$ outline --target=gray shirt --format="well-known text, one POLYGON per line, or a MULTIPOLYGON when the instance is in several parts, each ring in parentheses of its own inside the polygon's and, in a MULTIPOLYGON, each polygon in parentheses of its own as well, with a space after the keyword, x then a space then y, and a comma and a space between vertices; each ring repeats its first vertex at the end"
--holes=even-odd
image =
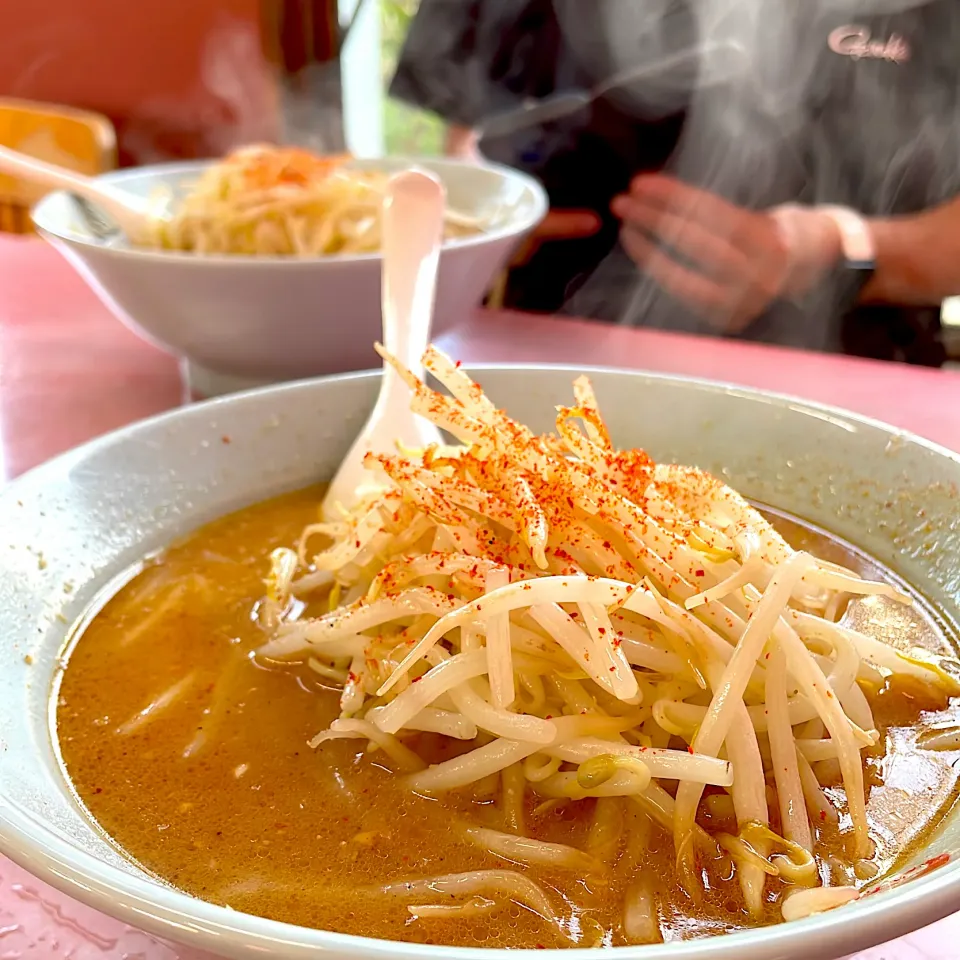
MULTIPOLYGON (((663 166, 684 180, 756 210, 787 201, 843 203, 871 215, 913 213, 955 196, 960 188, 960 1, 952 0, 826 0, 556 0, 548 5, 553 26, 544 33, 544 3, 518 0, 424 0, 424 26, 435 14, 447 17, 445 29, 412 31, 394 89, 465 125, 526 96, 543 96, 564 85, 589 87, 640 62, 674 61, 674 66, 652 80, 628 84, 604 97, 589 114, 547 133, 546 146, 560 157, 574 155, 597 137, 614 141, 619 164, 582 163, 580 177, 599 179, 611 190, 597 190, 590 198, 599 208, 638 170, 663 166), (645 158, 628 131, 663 135, 645 158), (443 97, 424 95, 428 76, 439 76, 443 59, 443 97), (408 77, 420 76, 420 96, 415 95, 408 77), (462 29, 468 7, 474 19, 472 28, 462 29), (677 53, 695 54, 676 66, 677 53), (458 35, 460 46, 441 40, 458 35), (430 33, 431 51, 422 41, 430 33)), ((850 290, 839 271, 800 306, 778 302, 743 333, 747 338, 823 350, 845 350, 937 362, 938 312, 853 308, 850 290)), ((614 322, 693 332, 712 332, 706 323, 664 292, 626 257, 616 240, 615 225, 605 236, 606 248, 564 287, 562 311, 614 322)), ((539 173, 551 166, 539 156, 532 160, 526 143, 498 144, 499 158, 539 173)))

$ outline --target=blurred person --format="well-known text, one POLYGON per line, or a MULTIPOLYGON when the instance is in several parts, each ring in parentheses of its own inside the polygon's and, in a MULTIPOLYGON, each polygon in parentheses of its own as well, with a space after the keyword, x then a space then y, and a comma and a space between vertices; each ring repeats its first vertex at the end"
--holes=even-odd
MULTIPOLYGON (((511 272, 503 304, 520 309, 557 312, 617 244, 620 223, 609 207, 614 197, 626 190, 636 172, 661 170, 676 146, 683 121, 684 98, 651 104, 650 110, 623 109, 608 97, 599 98, 592 107, 551 123, 520 128, 514 133, 479 141, 475 128, 488 118, 564 92, 589 88, 604 74, 597 74, 579 49, 570 43, 565 4, 547 0, 421 0, 401 53, 390 91, 393 96, 435 112, 447 122, 446 148, 449 155, 474 159, 480 150, 486 158, 532 173, 545 185, 552 211, 521 255, 523 263, 511 272)), ((678 35, 693 28, 692 20, 680 5, 670 21, 680 47, 693 41, 678 35)), ((604 43, 590 16, 576 17, 586 46, 604 43)))
MULTIPOLYGON (((940 326, 940 302, 960 286, 960 160, 960 4, 953 0, 815 0, 778 4, 754 0, 693 0, 681 7, 666 0, 604 0, 579 8, 573 0, 557 0, 551 5, 568 49, 590 83, 623 69, 637 54, 665 60, 683 44, 700 55, 695 76, 686 71, 672 85, 630 86, 609 95, 611 107, 628 131, 637 114, 669 106, 682 122, 665 172, 640 172, 611 203, 621 224, 620 241, 569 294, 563 311, 626 324, 741 338, 937 366, 945 359, 940 326), (679 9, 687 10, 686 32, 675 30, 679 9), (718 50, 727 50, 721 70, 714 61, 718 50)), ((458 65, 465 71, 449 91, 477 90, 478 62, 462 54, 458 65)), ((573 131, 566 149, 576 153, 580 131, 573 131)))

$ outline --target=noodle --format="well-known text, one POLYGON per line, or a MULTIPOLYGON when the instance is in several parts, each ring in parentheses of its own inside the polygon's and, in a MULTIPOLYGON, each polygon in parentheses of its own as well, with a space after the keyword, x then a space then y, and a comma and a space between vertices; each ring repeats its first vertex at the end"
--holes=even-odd
POLYGON ((316 748, 327 740, 349 738, 365 738, 380 747, 394 762, 400 771, 417 771, 424 767, 423 761, 396 738, 377 729, 374 724, 367 720, 341 719, 333 722, 328 730, 322 732, 310 741, 310 746, 316 748))
POLYGON ((463 833, 468 842, 481 847, 498 856, 526 866, 538 865, 579 872, 580 874, 602 872, 602 864, 592 856, 568 845, 544 842, 529 838, 476 827, 465 827, 463 833))
POLYGON ((662 936, 659 924, 657 906, 650 881, 641 879, 633 883, 627 890, 624 900, 623 931, 629 943, 646 944, 661 942, 662 936))
POLYGON ((859 892, 851 887, 823 887, 797 891, 785 899, 782 908, 782 914, 785 921, 796 920, 842 906, 855 900, 859 897, 859 892))
POLYGON ((505 897, 530 910, 549 922, 559 926, 560 919, 546 892, 537 884, 524 875, 512 870, 488 870, 457 874, 451 874, 432 878, 389 884, 382 888, 384 893, 405 897, 419 897, 431 894, 465 897, 480 894, 505 897))
POLYGON ((525 778, 522 764, 519 763, 506 768, 501 774, 502 786, 502 804, 505 822, 513 833, 521 835, 525 832, 525 821, 523 804, 525 789, 525 778))
POLYGON ((432 904, 410 905, 406 908, 411 916, 418 920, 429 919, 449 919, 459 917, 470 917, 482 915, 491 912, 501 906, 496 900, 490 900, 478 895, 473 897, 461 904, 432 904))
MULTIPOLYGON (((381 242, 380 215, 388 174, 354 169, 346 165, 347 156, 320 157, 299 149, 261 145, 241 148, 208 168, 168 219, 157 219, 147 240, 152 246, 201 254, 230 254, 305 257, 378 251, 381 242)), ((448 238, 476 233, 480 227, 465 216, 448 213, 445 233, 448 238)))
POLYGON ((176 682, 159 695, 135 715, 117 727, 117 733, 126 736, 134 733, 153 721, 166 709, 178 700, 193 684, 196 679, 196 673, 190 673, 176 682))
POLYGON ((623 837, 624 829, 624 815, 622 801, 616 798, 602 797, 597 800, 587 844, 587 849, 591 856, 603 863, 611 863, 617 858, 623 837))

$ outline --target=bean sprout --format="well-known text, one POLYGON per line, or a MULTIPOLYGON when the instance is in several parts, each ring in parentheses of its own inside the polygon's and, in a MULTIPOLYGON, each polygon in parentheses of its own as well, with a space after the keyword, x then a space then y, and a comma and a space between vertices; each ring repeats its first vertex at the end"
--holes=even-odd
MULTIPOLYGON (((951 662, 900 651, 833 621, 849 597, 878 596, 906 604, 905 594, 791 547, 742 496, 698 468, 654 463, 644 452, 614 447, 587 379, 574 384, 575 404, 558 410, 556 435, 540 437, 499 410, 459 366, 431 347, 422 362, 447 392, 434 391, 379 347, 412 392, 411 408, 457 438, 463 446, 367 455, 388 486, 336 523, 306 528, 297 551, 275 551, 269 579, 263 657, 310 656, 318 675, 343 685, 343 714, 311 743, 348 736, 377 744, 412 791, 433 797, 464 788, 498 798, 507 832, 468 825, 463 840, 516 863, 595 873, 622 852, 625 814, 671 832, 682 881, 694 897, 703 878, 695 860, 733 862, 749 910, 759 916, 772 883, 815 887, 784 899, 783 917, 806 915, 850 899, 854 893, 817 888, 816 835, 838 818, 814 771, 833 763, 843 784, 853 837, 850 864, 868 876, 872 846, 866 814, 862 751, 878 740, 868 691, 893 676, 922 681, 943 693, 960 693, 960 674, 951 662), (559 803, 597 803, 587 852, 525 835, 526 791, 544 799, 534 816, 559 803), (327 615, 291 621, 284 611, 302 584, 326 569, 334 577, 334 606, 327 615), (464 745, 433 766, 423 763, 411 738, 424 731, 464 745), (709 832, 697 820, 705 788, 727 790, 707 802, 709 832), (308 557, 307 542, 320 533, 331 540, 322 553, 308 557), (675 798, 662 784, 676 782, 675 798)), ((511 870, 481 872, 387 887, 392 893, 457 895, 459 903, 411 907, 419 919, 487 911, 508 897, 555 923, 558 916, 545 893, 511 870)), ((627 890, 623 927, 633 943, 658 939, 655 893, 639 879, 627 890)), ((951 728, 929 742, 931 748, 956 749, 960 738, 951 728)))

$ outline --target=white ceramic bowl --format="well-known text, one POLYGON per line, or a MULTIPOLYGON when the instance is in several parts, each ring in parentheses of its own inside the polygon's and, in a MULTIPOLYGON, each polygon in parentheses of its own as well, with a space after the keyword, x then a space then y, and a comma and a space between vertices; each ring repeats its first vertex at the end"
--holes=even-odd
MULTIPOLYGON (((51 745, 48 697, 60 650, 74 621, 113 578, 143 556, 204 521, 262 498, 330 476, 372 406, 379 379, 370 373, 270 388, 185 408, 110 435, 45 465, 0 491, 0 680, 0 852, 80 900, 162 937, 235 958, 270 957, 313 960, 321 950, 333 960, 502 960, 501 951, 384 942, 279 924, 195 900, 145 876, 106 842, 74 802, 51 745)), ((646 446, 657 458, 696 463, 724 475, 744 493, 820 524, 860 546, 915 585, 955 626, 960 592, 960 457, 890 428, 846 413, 797 401, 690 380, 598 370, 593 383, 617 444, 646 446)), ((904 934, 960 907, 960 815, 955 809, 948 822, 907 864, 895 885, 831 913, 776 927, 660 946, 617 948, 620 956, 642 960, 829 960, 904 934), (925 874, 920 864, 938 854, 950 861, 925 874)), ((554 405, 567 400, 574 371, 563 368, 487 368, 479 377, 494 401, 539 431, 551 429, 554 405)), ((557 951, 556 960, 602 960, 607 951, 557 951)), ((511 956, 543 959, 544 951, 512 951, 511 956)))
MULTIPOLYGON (((70 198, 60 191, 44 197, 32 213, 38 231, 64 254, 117 316, 141 336, 188 361, 191 385, 204 396, 281 380, 369 368, 377 362, 371 344, 381 336, 379 253, 298 259, 289 257, 203 256, 102 244, 85 229, 70 198)), ((397 170, 415 163, 436 173, 445 185, 451 207, 490 220, 491 226, 481 234, 445 241, 441 254, 433 333, 438 335, 463 319, 479 302, 520 241, 543 217, 548 206, 542 186, 525 174, 494 164, 478 165, 440 158, 392 158, 352 163, 362 168, 397 170)), ((153 196, 159 188, 181 195, 208 163, 186 163, 145 167, 106 174, 101 178, 140 196, 153 196)))

